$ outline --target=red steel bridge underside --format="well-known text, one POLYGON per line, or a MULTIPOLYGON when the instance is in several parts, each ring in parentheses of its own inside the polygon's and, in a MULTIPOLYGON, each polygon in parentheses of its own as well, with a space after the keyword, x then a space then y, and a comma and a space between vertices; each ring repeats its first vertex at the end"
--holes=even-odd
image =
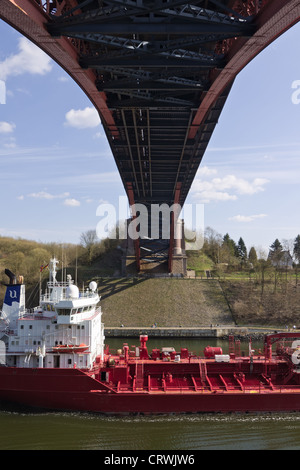
MULTIPOLYGON (((30 39, 56 61, 81 87, 98 111, 118 169, 130 203, 153 204, 183 205, 237 73, 261 51, 300 19, 300 0, 192 0, 188 2, 181 0, 0 0, 0 18, 30 39)), ((174 216, 171 222, 172 229, 168 243, 157 247, 145 239, 135 243, 138 270, 143 247, 154 256, 168 259, 168 270, 172 271, 174 216)))

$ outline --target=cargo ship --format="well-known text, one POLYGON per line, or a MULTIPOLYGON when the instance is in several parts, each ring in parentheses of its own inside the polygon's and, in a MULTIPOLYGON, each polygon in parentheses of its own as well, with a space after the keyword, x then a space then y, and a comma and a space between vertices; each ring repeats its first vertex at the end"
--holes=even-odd
POLYGON ((133 414, 223 412, 251 412, 300 411, 300 332, 283 332, 266 335, 262 350, 253 350, 250 341, 247 353, 241 352, 241 342, 230 336, 228 352, 224 354, 222 348, 206 346, 202 355, 196 355, 183 346, 178 352, 172 347, 155 348, 149 351, 147 346, 148 334, 141 334, 138 346, 129 346, 126 342, 114 353, 105 344, 104 329, 97 284, 93 282, 81 292, 69 275, 65 281, 57 281, 57 261, 54 257, 49 264, 49 278, 45 293, 41 293, 39 306, 29 311, 25 306, 25 287, 22 278, 17 278, 10 270, 4 270, 9 278, 0 318, 0 404, 2 409, 11 405, 45 410, 91 412, 113 414, 133 414))

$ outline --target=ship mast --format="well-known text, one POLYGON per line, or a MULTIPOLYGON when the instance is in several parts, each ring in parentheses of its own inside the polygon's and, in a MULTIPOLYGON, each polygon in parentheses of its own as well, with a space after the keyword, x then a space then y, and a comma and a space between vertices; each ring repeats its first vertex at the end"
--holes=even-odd
POLYGON ((56 266, 59 262, 55 257, 50 260, 49 275, 49 281, 54 283, 52 284, 54 285, 56 281, 56 266))

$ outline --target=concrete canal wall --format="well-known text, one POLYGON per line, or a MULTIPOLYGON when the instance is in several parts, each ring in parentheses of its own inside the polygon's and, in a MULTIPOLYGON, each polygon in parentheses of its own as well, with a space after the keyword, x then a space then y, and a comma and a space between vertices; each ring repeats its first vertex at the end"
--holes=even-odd
POLYGON ((252 335, 255 337, 269 333, 273 333, 274 329, 269 328, 237 327, 228 327, 202 328, 197 327, 187 328, 145 328, 115 327, 105 328, 105 335, 107 338, 114 337, 139 337, 140 334, 148 334, 149 338, 154 337, 169 338, 167 337, 180 338, 219 338, 228 337, 229 335, 233 335, 237 337, 247 337, 252 335))

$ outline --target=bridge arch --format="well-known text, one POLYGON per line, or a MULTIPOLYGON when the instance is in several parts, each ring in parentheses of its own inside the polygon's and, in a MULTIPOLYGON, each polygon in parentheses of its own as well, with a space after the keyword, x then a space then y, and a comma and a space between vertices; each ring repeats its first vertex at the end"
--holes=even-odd
MULTIPOLYGON (((300 1, 258 0, 236 1, 218 0, 196 1, 191 5, 179 0, 149 2, 129 0, 106 0, 100 9, 96 0, 1 0, 0 17, 40 47, 68 72, 89 98, 98 111, 130 202, 150 203, 184 204, 192 182, 236 76, 255 56, 300 19, 300 1)), ((168 257, 171 261, 174 244, 171 236, 168 257)), ((141 245, 135 249, 139 264, 141 245)), ((170 261, 167 269, 173 270, 170 261)))

